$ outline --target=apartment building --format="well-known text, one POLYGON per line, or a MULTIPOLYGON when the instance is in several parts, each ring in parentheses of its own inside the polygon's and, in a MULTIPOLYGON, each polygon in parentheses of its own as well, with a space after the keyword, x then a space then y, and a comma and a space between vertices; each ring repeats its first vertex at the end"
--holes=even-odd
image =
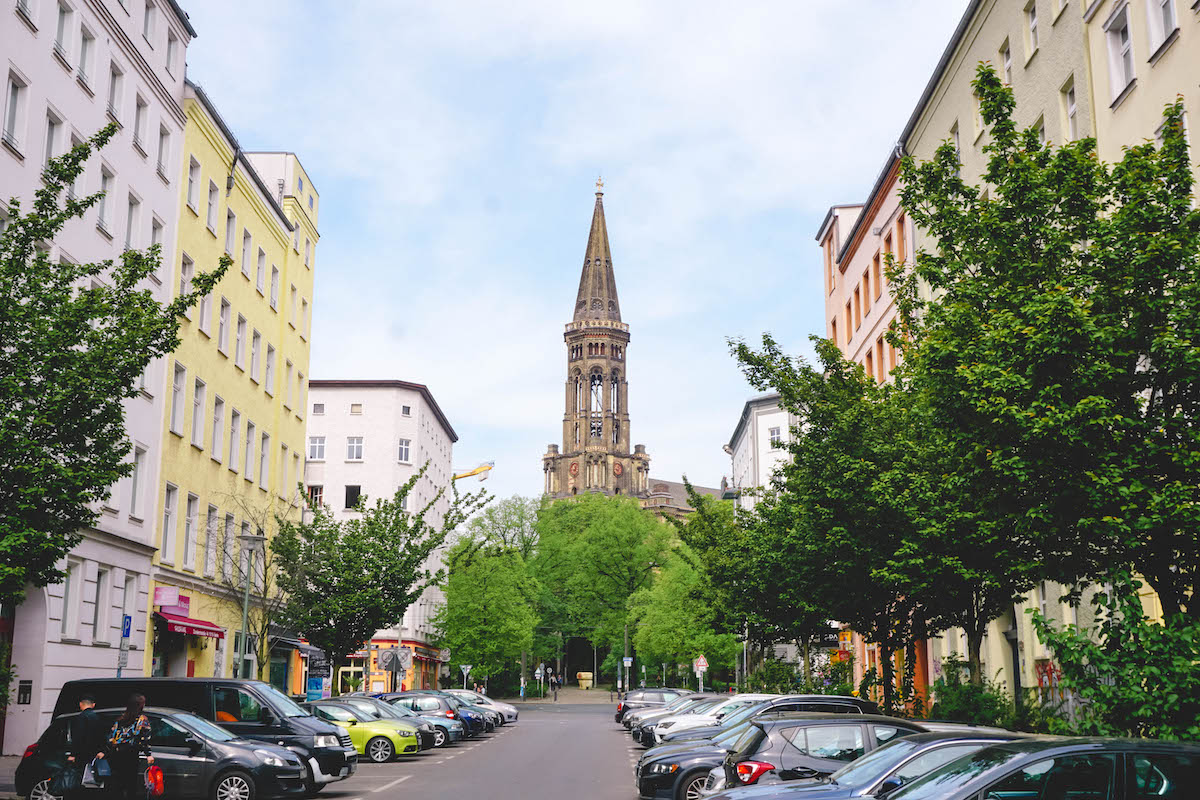
MULTIPOLYGON (((311 244, 307 259, 295 244, 301 229, 283 209, 275 181, 263 178, 204 89, 188 80, 183 105, 187 118, 178 183, 180 215, 171 291, 183 293, 198 271, 211 270, 225 254, 234 261, 213 292, 188 311, 180 326, 181 343, 170 359, 166 412, 160 422, 163 466, 157 493, 157 539, 144 669, 156 676, 260 676, 287 691, 302 691, 305 650, 296 636, 280 631, 264 636, 261 599, 251 603, 250 631, 241 631, 244 589, 250 580, 252 595, 275 594, 274 574, 264 546, 276 532, 276 518, 299 520, 302 506, 306 378, 308 371, 311 303, 314 283, 311 244), (244 663, 240 662, 243 635, 247 637, 244 663)), ((303 175, 297 158, 284 157, 285 167, 303 175)), ((306 175, 306 193, 317 196, 306 175)))
MULTIPOLYGON (((344 519, 357 515, 356 505, 391 497, 424 466, 427 470, 406 498, 406 510, 414 513, 433 503, 426 521, 440 529, 450 505, 453 445, 459 438, 426 385, 398 380, 312 380, 310 384, 307 457, 304 480, 311 502, 327 507, 335 518, 344 519)), ((440 663, 431 644, 433 630, 430 622, 444 602, 442 590, 430 587, 409 609, 396 627, 379 631, 371 642, 377 647, 404 646, 414 649, 413 666, 401 682, 408 688, 436 688, 440 663)), ((371 649, 357 653, 341 676, 364 678, 363 687, 384 692, 388 687, 384 671, 378 670, 371 649)), ((433 554, 427 567, 434 570, 441 566, 444 549, 433 554)))
POLYGON ((724 447, 731 460, 731 490, 738 506, 748 510, 757 504, 759 497, 753 490, 768 486, 777 467, 788 458, 787 444, 792 426, 796 423, 796 417, 779 405, 779 393, 771 392, 754 397, 746 401, 730 440, 724 447))
MULTIPOLYGON (((70 221, 50 249, 51 260, 80 263, 116 259, 125 248, 162 247, 162 268, 145 286, 159 302, 171 300, 170 267, 175 261, 175 228, 178 215, 177 179, 184 126, 183 77, 186 49, 196 32, 175 0, 7 0, 0 9, 0 50, 5 90, 0 102, 0 225, 11 196, 30 206, 46 162, 115 121, 120 128, 104 149, 92 157, 71 191, 79 196, 104 191, 104 199, 79 219, 70 221)), ((132 446, 133 473, 113 487, 96 523, 65 561, 63 583, 30 590, 12 620, 12 661, 18 677, 4 723, 3 753, 20 753, 44 729, 61 685, 66 679, 117 673, 123 616, 132 617, 127 674, 140 674, 146 641, 145 617, 154 547, 155 488, 159 479, 165 362, 151 362, 142 378, 140 395, 125 402, 125 419, 132 446)))

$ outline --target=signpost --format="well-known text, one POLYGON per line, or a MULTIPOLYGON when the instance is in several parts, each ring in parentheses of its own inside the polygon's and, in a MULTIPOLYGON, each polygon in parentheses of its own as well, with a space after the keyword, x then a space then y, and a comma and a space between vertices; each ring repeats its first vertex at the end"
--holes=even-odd
POLYGON ((463 689, 466 690, 467 686, 467 677, 470 672, 472 668, 472 665, 468 664, 459 665, 463 675, 463 689))
POLYGON ((629 656, 625 656, 623 659, 623 663, 625 670, 624 688, 627 693, 630 690, 631 686, 630 670, 634 661, 633 657, 629 656))
POLYGON ((704 655, 702 653, 693 663, 694 669, 699 681, 699 691, 703 692, 703 675, 706 671, 708 667, 708 663, 704 655))
POLYGON ((117 677, 120 678, 122 674, 122 670, 128 665, 128 660, 129 642, 131 634, 131 627, 132 619, 130 615, 124 615, 122 622, 122 632, 119 647, 117 663, 117 677))

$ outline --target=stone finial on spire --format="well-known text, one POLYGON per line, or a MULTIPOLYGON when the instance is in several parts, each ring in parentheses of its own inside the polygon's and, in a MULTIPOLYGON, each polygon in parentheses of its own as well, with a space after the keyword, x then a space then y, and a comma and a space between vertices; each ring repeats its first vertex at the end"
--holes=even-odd
POLYGON ((603 195, 604 182, 602 178, 599 174, 595 185, 596 187, 596 195, 603 195))

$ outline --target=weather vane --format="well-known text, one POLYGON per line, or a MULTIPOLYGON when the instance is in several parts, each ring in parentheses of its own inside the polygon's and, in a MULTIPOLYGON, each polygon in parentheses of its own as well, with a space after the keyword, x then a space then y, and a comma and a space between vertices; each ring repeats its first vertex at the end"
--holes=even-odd
POLYGON ((602 177, 598 176, 596 183, 597 192, 602 192, 604 187, 604 183, 602 177))

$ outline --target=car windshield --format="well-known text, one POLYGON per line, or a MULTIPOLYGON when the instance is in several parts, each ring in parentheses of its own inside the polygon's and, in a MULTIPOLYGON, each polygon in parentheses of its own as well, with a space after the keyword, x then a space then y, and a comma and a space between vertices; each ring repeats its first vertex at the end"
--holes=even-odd
POLYGON ((753 726, 748 722, 743 722, 720 733, 712 739, 714 744, 729 750, 731 745, 749 728, 753 726))
POLYGON ((301 717, 309 715, 300 706, 273 686, 264 683, 256 686, 264 695, 267 702, 277 713, 284 717, 301 717))
POLYGON ((184 726, 209 739, 222 742, 232 740, 236 738, 230 731, 192 714, 184 712, 171 715, 172 719, 180 721, 184 726))
POLYGON ((973 754, 959 758, 927 774, 889 796, 889 800, 930 800, 944 796, 947 791, 963 786, 976 777, 996 767, 1021 756, 1022 752, 1000 746, 986 748, 973 754))
POLYGON ((740 724, 749 718, 766 704, 762 701, 758 701, 748 706, 742 708, 731 714, 727 714, 721 721, 721 728, 727 729, 740 724))
POLYGON ((716 701, 701 701, 682 711, 679 713, 694 714, 705 714, 717 704, 716 701))
POLYGON ((887 743, 873 751, 847 765, 829 777, 840 786, 855 788, 865 786, 879 779, 912 753, 919 745, 907 739, 898 739, 887 743))
POLYGON ((687 695, 681 695, 668 703, 664 706, 664 710, 681 710, 692 707, 702 702, 702 699, 694 698, 687 695))
POLYGON ((764 732, 760 727, 750 724, 746 728, 736 739, 729 748, 731 752, 746 755, 751 754, 765 736, 764 732))
POLYGON ((357 716, 348 708, 341 706, 322 704, 314 706, 317 715, 329 719, 344 722, 350 722, 358 720, 357 716))
POLYGON ((370 718, 387 718, 392 719, 399 716, 369 701, 351 698, 344 698, 344 703, 370 718))

